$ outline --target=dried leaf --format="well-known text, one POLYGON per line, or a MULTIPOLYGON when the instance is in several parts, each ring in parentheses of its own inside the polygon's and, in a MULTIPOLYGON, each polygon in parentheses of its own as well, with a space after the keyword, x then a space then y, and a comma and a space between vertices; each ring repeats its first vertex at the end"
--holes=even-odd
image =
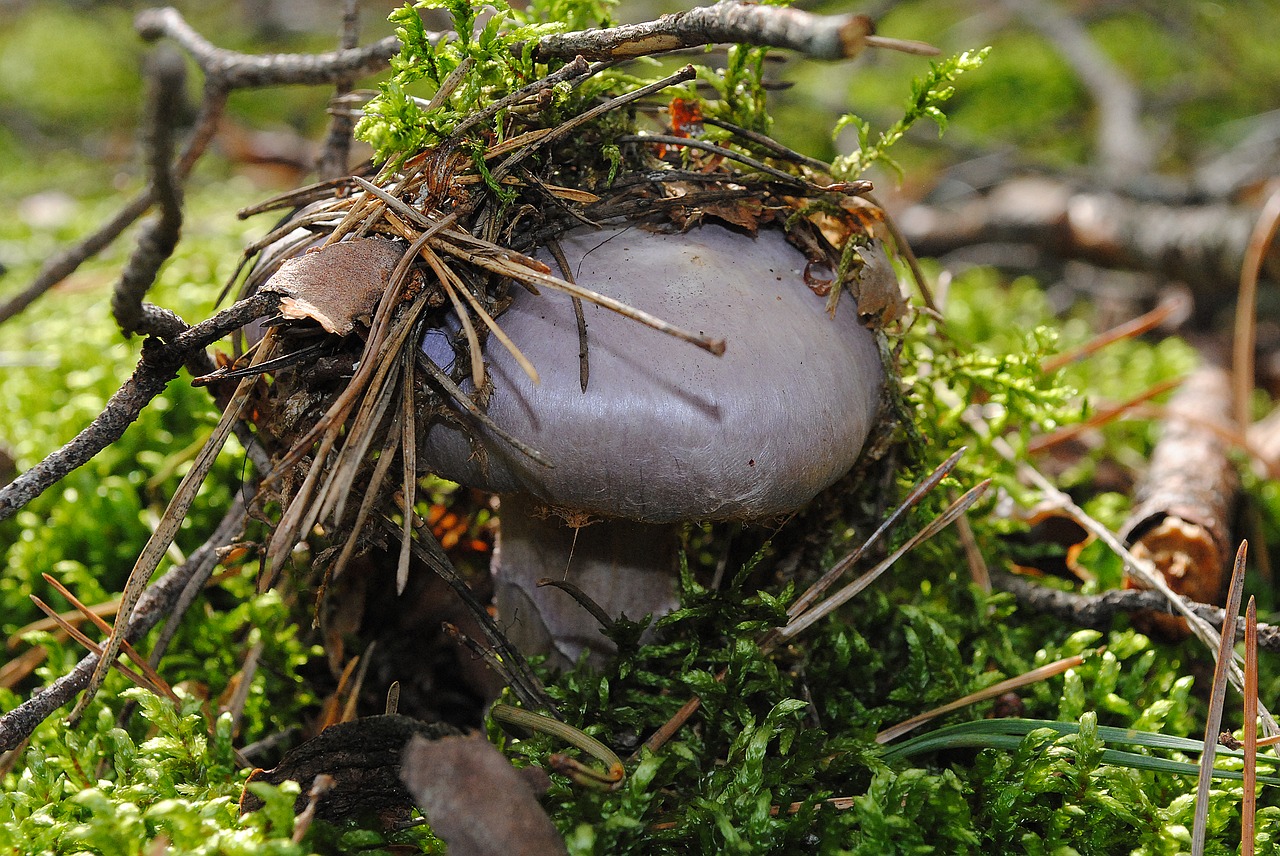
POLYGON ((563 840, 538 802, 526 772, 516 770, 490 743, 478 737, 448 737, 433 741, 415 737, 406 748, 402 766, 402 778, 436 834, 447 843, 449 856, 560 856, 567 853, 563 840))
POLYGON ((281 295, 280 312, 287 319, 316 321, 328 332, 340 335, 350 334, 358 320, 370 317, 386 289, 389 277, 405 252, 401 244, 382 238, 366 238, 329 245, 288 260, 263 286, 263 290, 281 295))

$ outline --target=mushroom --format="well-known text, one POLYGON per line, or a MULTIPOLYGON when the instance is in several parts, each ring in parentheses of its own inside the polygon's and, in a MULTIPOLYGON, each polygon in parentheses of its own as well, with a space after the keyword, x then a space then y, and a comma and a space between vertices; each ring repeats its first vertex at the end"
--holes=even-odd
MULTIPOLYGON (((595 619, 562 591, 536 585, 543 577, 574 583, 610 615, 634 619, 667 613, 677 606, 676 564, 682 523, 709 520, 761 521, 797 510, 850 469, 857 460, 878 413, 884 372, 875 335, 860 323, 855 302, 846 296, 830 317, 825 300, 805 285, 806 258, 775 229, 753 237, 716 225, 704 225, 682 234, 660 234, 632 226, 572 230, 559 240, 575 281, 674 323, 727 339, 727 351, 720 358, 594 305, 584 305, 589 353, 589 384, 580 387, 579 335, 571 300, 560 294, 533 295, 520 288, 498 323, 538 369, 542 381, 535 385, 501 346, 485 347, 492 387, 486 414, 496 425, 544 453, 552 467, 532 461, 481 425, 436 422, 419 437, 418 464, 442 477, 500 495, 500 536, 493 560, 498 613, 513 642, 528 652, 548 652, 557 665, 575 662, 585 650, 597 662, 612 649, 595 619)), ((882 249, 875 243, 859 251, 867 261, 863 276, 894 276, 882 249)), ((421 344, 426 354, 444 366, 454 357, 447 337, 436 331, 421 344)))

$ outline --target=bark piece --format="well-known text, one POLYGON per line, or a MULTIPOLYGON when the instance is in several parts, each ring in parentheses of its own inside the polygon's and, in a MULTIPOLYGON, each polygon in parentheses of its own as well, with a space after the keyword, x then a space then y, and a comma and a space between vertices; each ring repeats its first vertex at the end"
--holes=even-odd
MULTIPOLYGON (((1135 505, 1120 532, 1136 556, 1152 560, 1175 592, 1201 603, 1220 603, 1226 580, 1225 570, 1231 557, 1229 519, 1239 485, 1236 471, 1228 456, 1224 432, 1231 424, 1231 388, 1227 372, 1214 364, 1197 369, 1169 402, 1167 419, 1148 470, 1135 488, 1135 505)), ((1169 635, 1180 636, 1187 632, 1182 619, 1151 615, 1148 626, 1169 635)), ((1137 587, 1130 579, 1126 585, 1137 587)))
POLYGON ((449 856, 560 856, 567 853, 564 842, 535 797, 539 786, 529 779, 532 768, 517 771, 496 748, 479 736, 467 737, 448 737, 433 741, 415 737, 406 748, 402 768, 403 780, 436 834, 447 843, 449 856))
POLYGON ((404 249, 398 243, 381 238, 366 238, 333 244, 287 260, 263 286, 261 291, 280 295, 280 313, 287 319, 316 321, 329 333, 348 335, 358 320, 370 317, 386 289, 390 276, 404 254, 404 249))
MULTIPOLYGON (((328 820, 339 820, 364 814, 407 811, 414 803, 401 781, 400 760, 404 748, 411 738, 433 739, 458 733, 451 727, 441 723, 428 723, 398 714, 365 718, 332 726, 288 753, 274 769, 253 771, 247 783, 266 782, 277 785, 290 780, 298 782, 303 788, 294 805, 296 814, 306 809, 309 801, 308 792, 319 775, 330 775, 334 782, 317 804, 316 816, 328 820)), ((243 814, 262 808, 262 801, 246 788, 239 806, 243 814)))

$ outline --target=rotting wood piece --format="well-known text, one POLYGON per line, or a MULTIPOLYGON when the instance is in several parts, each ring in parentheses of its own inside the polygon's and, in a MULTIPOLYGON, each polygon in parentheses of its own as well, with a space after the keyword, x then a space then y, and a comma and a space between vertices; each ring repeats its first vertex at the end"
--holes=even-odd
MULTIPOLYGON (((416 734, 433 740, 458 732, 444 723, 429 723, 400 715, 385 715, 364 718, 331 726, 288 753, 276 767, 270 770, 255 770, 246 783, 267 782, 277 785, 290 780, 298 782, 304 790, 295 801, 295 813, 304 811, 309 800, 306 792, 318 775, 326 774, 333 777, 333 784, 317 805, 316 817, 335 820, 366 814, 411 809, 414 802, 400 779, 400 759, 406 745, 416 734)), ((254 812, 263 806, 263 802, 246 787, 239 805, 242 813, 254 812)))
MULTIPOLYGON (((1239 486, 1238 474, 1227 455, 1227 443, 1223 435, 1231 423, 1231 387, 1226 370, 1209 363, 1196 370, 1169 402, 1167 419, 1148 470, 1135 488, 1135 505, 1120 532, 1136 556, 1152 560, 1174 591, 1201 603, 1219 603, 1225 583, 1224 571, 1230 556, 1229 518, 1239 486)), ((1183 619, 1151 614, 1143 616, 1140 622, 1166 635, 1183 636, 1187 631, 1183 619)), ((1131 580, 1125 581, 1129 587, 1139 587, 1131 580)))

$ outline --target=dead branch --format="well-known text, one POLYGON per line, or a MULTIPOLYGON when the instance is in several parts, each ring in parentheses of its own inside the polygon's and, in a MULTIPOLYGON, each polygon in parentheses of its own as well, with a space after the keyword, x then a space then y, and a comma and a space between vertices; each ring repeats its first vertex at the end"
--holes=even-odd
MULTIPOLYGON (((152 193, 159 205, 159 215, 143 227, 135 248, 116 285, 111 302, 113 316, 127 338, 136 332, 149 333, 154 332, 143 306, 144 295, 154 282, 160 267, 171 255, 178 241, 183 218, 181 195, 171 170, 173 146, 172 123, 182 112, 186 74, 183 58, 171 49, 158 49, 149 59, 147 69, 149 82, 143 140, 152 193)), ((162 325, 163 320, 153 319, 162 325)))
POLYGON ((866 48, 874 30, 870 18, 862 15, 820 16, 790 8, 758 5, 737 0, 724 0, 713 5, 664 16, 655 21, 604 29, 547 36, 539 41, 534 56, 540 60, 578 55, 595 60, 622 60, 673 50, 722 43, 738 43, 791 49, 810 57, 831 60, 852 58, 866 48))
MULTIPOLYGON (((1232 554, 1227 523, 1240 484, 1221 431, 1211 430, 1213 426, 1231 426, 1231 390, 1228 373, 1217 365, 1206 364, 1193 373, 1170 400, 1162 432, 1148 469, 1135 489, 1135 505, 1118 534, 1129 544, 1135 556, 1151 560, 1175 592, 1198 602, 1215 602, 1221 597, 1225 582, 1224 573, 1232 554)), ((1186 633, 1183 622, 1153 616, 1156 626, 1167 632, 1186 633)))
MULTIPOLYGON (((191 554, 187 562, 168 571, 147 590, 139 601, 124 632, 124 638, 132 643, 139 640, 162 619, 171 615, 173 606, 187 585, 203 584, 216 566, 218 550, 238 538, 246 519, 246 497, 237 495, 226 515, 206 542, 191 554)), ((88 654, 69 673, 33 694, 31 698, 0 717, 0 751, 8 751, 22 742, 52 713, 67 703, 88 685, 99 659, 96 654, 88 654)))
MULTIPOLYGON (((998 185, 989 192, 955 206, 916 205, 898 214, 898 224, 919 256, 942 257, 951 252, 981 244, 1017 244, 1034 246, 1060 259, 1077 259, 1106 267, 1149 272, 1189 284, 1195 295, 1209 302, 1220 302, 1222 294, 1235 291, 1256 215, 1248 209, 1226 204, 1177 206, 1140 201, 1112 192, 1078 190, 1062 180, 1018 177, 998 185)), ((1272 273, 1280 266, 1280 255, 1271 251, 1272 273)))
POLYGON ((195 327, 188 327, 177 318, 183 329, 167 342, 152 338, 144 342, 140 361, 133 374, 112 397, 97 418, 65 445, 0 489, 0 521, 9 518, 36 497, 119 438, 147 404, 161 393, 187 361, 223 336, 270 311, 276 299, 273 295, 263 294, 241 301, 195 327))
MULTIPOLYGON (((155 189, 150 185, 134 197, 110 220, 78 244, 59 253, 46 262, 31 284, 24 290, 0 305, 0 325, 18 315, 43 294, 73 273, 82 264, 106 248, 127 228, 147 211, 155 200, 155 189)), ((195 127, 173 172, 176 183, 183 182, 212 139, 225 105, 227 94, 225 90, 207 86, 195 127)))
POLYGON ((205 75, 226 90, 285 85, 330 85, 340 78, 348 76, 359 77, 381 71, 400 50, 401 44, 394 35, 363 47, 310 55, 298 54, 251 55, 216 47, 193 29, 175 8, 168 7, 141 11, 135 19, 135 28, 143 39, 152 41, 167 37, 175 42, 192 57, 205 75))
MULTIPOLYGON (((317 175, 322 180, 344 177, 349 173, 349 159, 351 138, 354 127, 353 117, 347 110, 331 110, 330 126, 316 168, 317 175)), ((344 0, 343 16, 339 42, 339 50, 351 50, 357 48, 359 36, 359 0, 344 0)), ((355 75, 346 74, 340 76, 335 82, 334 100, 339 99, 351 91, 356 79, 355 75)))
MULTIPOLYGON (((1086 595, 1054 589, 1037 583, 1030 578, 1002 571, 992 571, 992 581, 995 588, 1013 594, 1021 607, 1058 618, 1078 627, 1103 630, 1109 629, 1116 615, 1150 612, 1171 617, 1176 614, 1166 597, 1157 592, 1137 589, 1112 590, 1096 595, 1086 595)), ((1219 607, 1182 598, 1182 602, 1195 614, 1219 631, 1224 621, 1224 610, 1219 607)), ((1266 650, 1280 652, 1280 626, 1259 624, 1259 646, 1266 650)), ((1237 619, 1237 641, 1244 638, 1244 620, 1237 619)))

